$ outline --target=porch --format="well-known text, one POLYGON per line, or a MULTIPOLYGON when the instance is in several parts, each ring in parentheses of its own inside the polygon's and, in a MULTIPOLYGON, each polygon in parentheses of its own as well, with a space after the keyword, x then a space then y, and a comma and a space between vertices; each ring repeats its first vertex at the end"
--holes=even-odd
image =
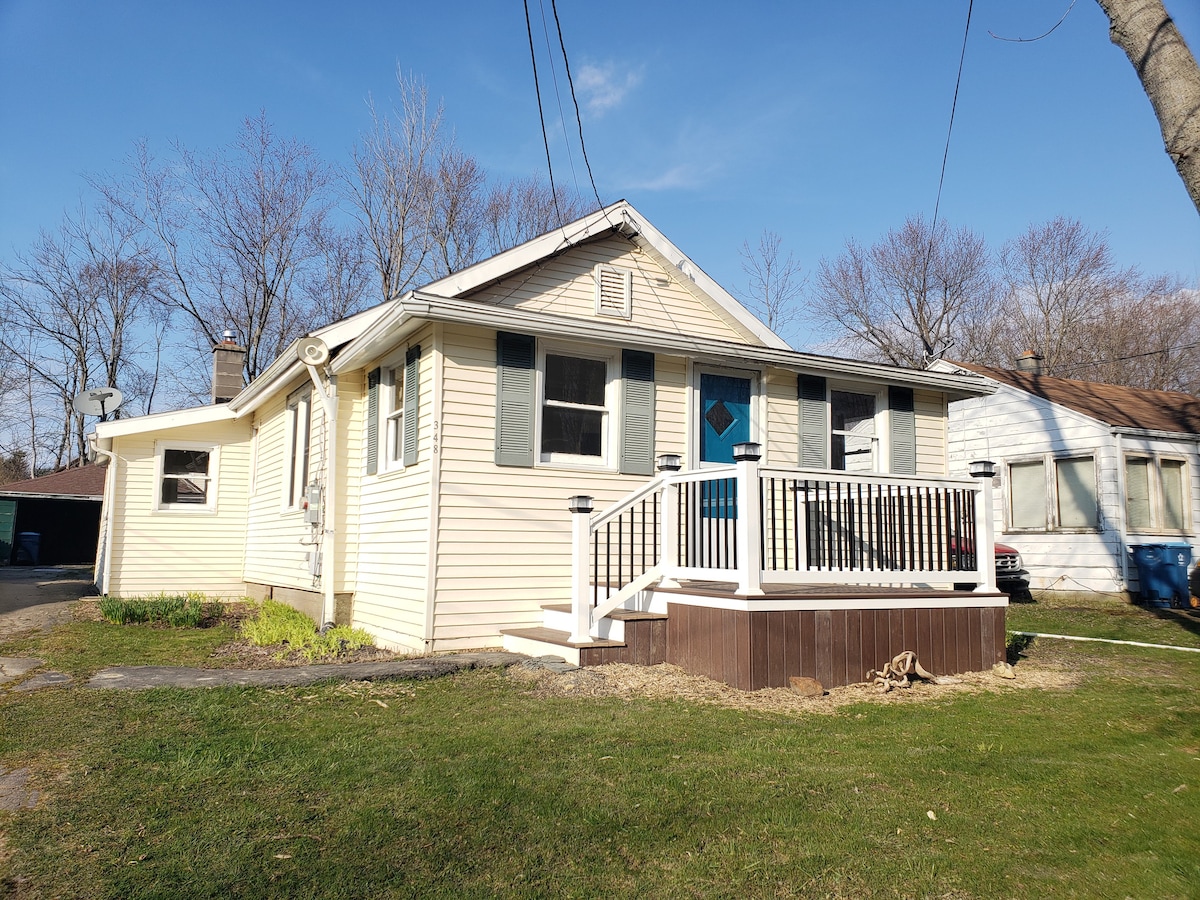
POLYGON ((504 630, 505 649, 562 656, 581 665, 669 662, 746 690, 787 685, 791 675, 814 677, 827 687, 857 682, 903 650, 915 650, 925 667, 939 674, 984 669, 1003 659, 1005 595, 995 587, 990 470, 982 464, 975 478, 933 478, 761 467, 757 444, 739 444, 734 464, 683 472, 674 458, 660 458, 659 476, 609 509, 593 515, 589 496, 571 497, 574 524, 572 602, 545 606, 542 627, 504 630))

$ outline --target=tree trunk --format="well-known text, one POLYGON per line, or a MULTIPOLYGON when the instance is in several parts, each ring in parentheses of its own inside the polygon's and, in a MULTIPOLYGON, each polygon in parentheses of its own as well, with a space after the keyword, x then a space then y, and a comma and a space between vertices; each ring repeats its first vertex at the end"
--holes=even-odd
POLYGON ((1174 163, 1196 208, 1200 213, 1200 70, 1193 55, 1160 0, 1096 0, 1109 18, 1111 40, 1124 50, 1135 69, 1159 121, 1167 153, 1174 163))

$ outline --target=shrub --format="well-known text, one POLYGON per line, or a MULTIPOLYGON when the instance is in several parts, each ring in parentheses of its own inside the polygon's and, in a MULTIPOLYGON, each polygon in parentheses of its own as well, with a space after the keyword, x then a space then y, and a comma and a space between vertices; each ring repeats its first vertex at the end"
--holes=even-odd
POLYGON ((260 605, 258 617, 242 624, 242 635, 256 646, 285 645, 285 649, 278 654, 280 658, 290 651, 298 651, 307 660, 334 656, 366 646, 373 646, 373 638, 366 631, 345 626, 335 626, 323 632, 318 630, 314 621, 299 611, 279 601, 267 599, 260 605))
POLYGON ((199 627, 205 620, 220 619, 222 607, 219 601, 211 600, 199 591, 176 595, 162 593, 148 597, 122 598, 104 596, 98 601, 101 614, 106 620, 118 624, 165 624, 175 627, 199 627))

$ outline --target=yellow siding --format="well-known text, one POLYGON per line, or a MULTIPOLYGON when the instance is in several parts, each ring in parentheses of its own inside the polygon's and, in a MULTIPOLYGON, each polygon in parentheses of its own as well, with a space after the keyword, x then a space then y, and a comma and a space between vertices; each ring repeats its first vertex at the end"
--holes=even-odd
POLYGON ((699 334, 718 339, 756 344, 760 342, 716 304, 685 286, 681 273, 672 266, 665 267, 651 255, 624 238, 612 237, 579 246, 470 295, 471 300, 618 324, 622 319, 596 315, 593 270, 598 263, 632 271, 632 326, 685 334, 699 334))
POLYGON ((776 467, 797 467, 799 463, 799 406, 797 396, 797 374, 793 372, 776 369, 768 369, 766 377, 766 443, 764 464, 776 467))
POLYGON ((951 474, 947 472, 947 441, 946 428, 947 406, 944 395, 940 393, 920 390, 914 392, 914 401, 916 417, 917 452, 917 474, 925 476, 940 476, 951 474))
MULTIPOLYGON (((246 559, 245 580, 252 583, 308 590, 317 589, 310 572, 308 554, 318 549, 312 542, 320 537, 320 531, 305 523, 302 509, 285 507, 290 472, 290 429, 286 398, 295 390, 311 383, 306 375, 279 391, 270 402, 255 413, 257 433, 255 490, 249 501, 248 523, 246 529, 246 559)), ((314 390, 312 397, 312 427, 310 435, 309 479, 323 482, 325 473, 323 447, 325 417, 321 401, 314 390)))
MULTIPOLYGON (((354 624, 371 632, 384 646, 423 649, 427 594, 428 524, 435 415, 433 403, 435 354, 433 328, 426 326, 411 338, 409 344, 421 344, 419 392, 418 458, 416 464, 397 471, 368 475, 363 472, 364 456, 360 454, 353 463, 360 481, 359 493, 354 610, 354 624)), ((366 384, 363 376, 354 402, 358 436, 361 443, 366 403, 366 384)), ((366 367, 368 371, 384 360, 379 360, 366 367)))
POLYGON ((115 477, 112 540, 108 591, 115 596, 135 596, 161 592, 200 591, 213 596, 239 596, 244 593, 242 572, 248 486, 249 430, 244 423, 222 422, 116 438, 112 449, 117 457, 108 477, 115 477), (217 493, 214 512, 154 510, 159 484, 155 440, 170 442, 212 442, 218 444, 215 477, 209 487, 217 493))
MULTIPOLYGON (((436 573, 438 597, 434 620, 435 650, 499 644, 499 628, 541 623, 541 604, 569 599, 571 524, 566 498, 579 492, 594 495, 597 509, 603 509, 648 480, 644 477, 538 466, 533 468, 503 467, 494 464, 495 390, 495 333, 482 328, 446 328, 442 430, 440 519, 436 573)), ((656 453, 685 453, 685 360, 661 355, 656 358, 656 453)))

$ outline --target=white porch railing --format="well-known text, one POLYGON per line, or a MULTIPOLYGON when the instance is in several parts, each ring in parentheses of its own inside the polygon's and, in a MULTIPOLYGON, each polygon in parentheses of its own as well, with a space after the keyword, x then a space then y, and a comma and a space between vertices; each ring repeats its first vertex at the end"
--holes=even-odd
POLYGON ((654 584, 671 584, 683 579, 732 582, 740 595, 762 595, 764 584, 909 586, 970 583, 978 590, 995 590, 991 477, 924 478, 824 470, 761 468, 756 444, 740 445, 736 463, 686 472, 665 471, 609 509, 592 515, 591 497, 573 497, 573 641, 585 641, 596 635, 599 620, 632 596, 654 584))

